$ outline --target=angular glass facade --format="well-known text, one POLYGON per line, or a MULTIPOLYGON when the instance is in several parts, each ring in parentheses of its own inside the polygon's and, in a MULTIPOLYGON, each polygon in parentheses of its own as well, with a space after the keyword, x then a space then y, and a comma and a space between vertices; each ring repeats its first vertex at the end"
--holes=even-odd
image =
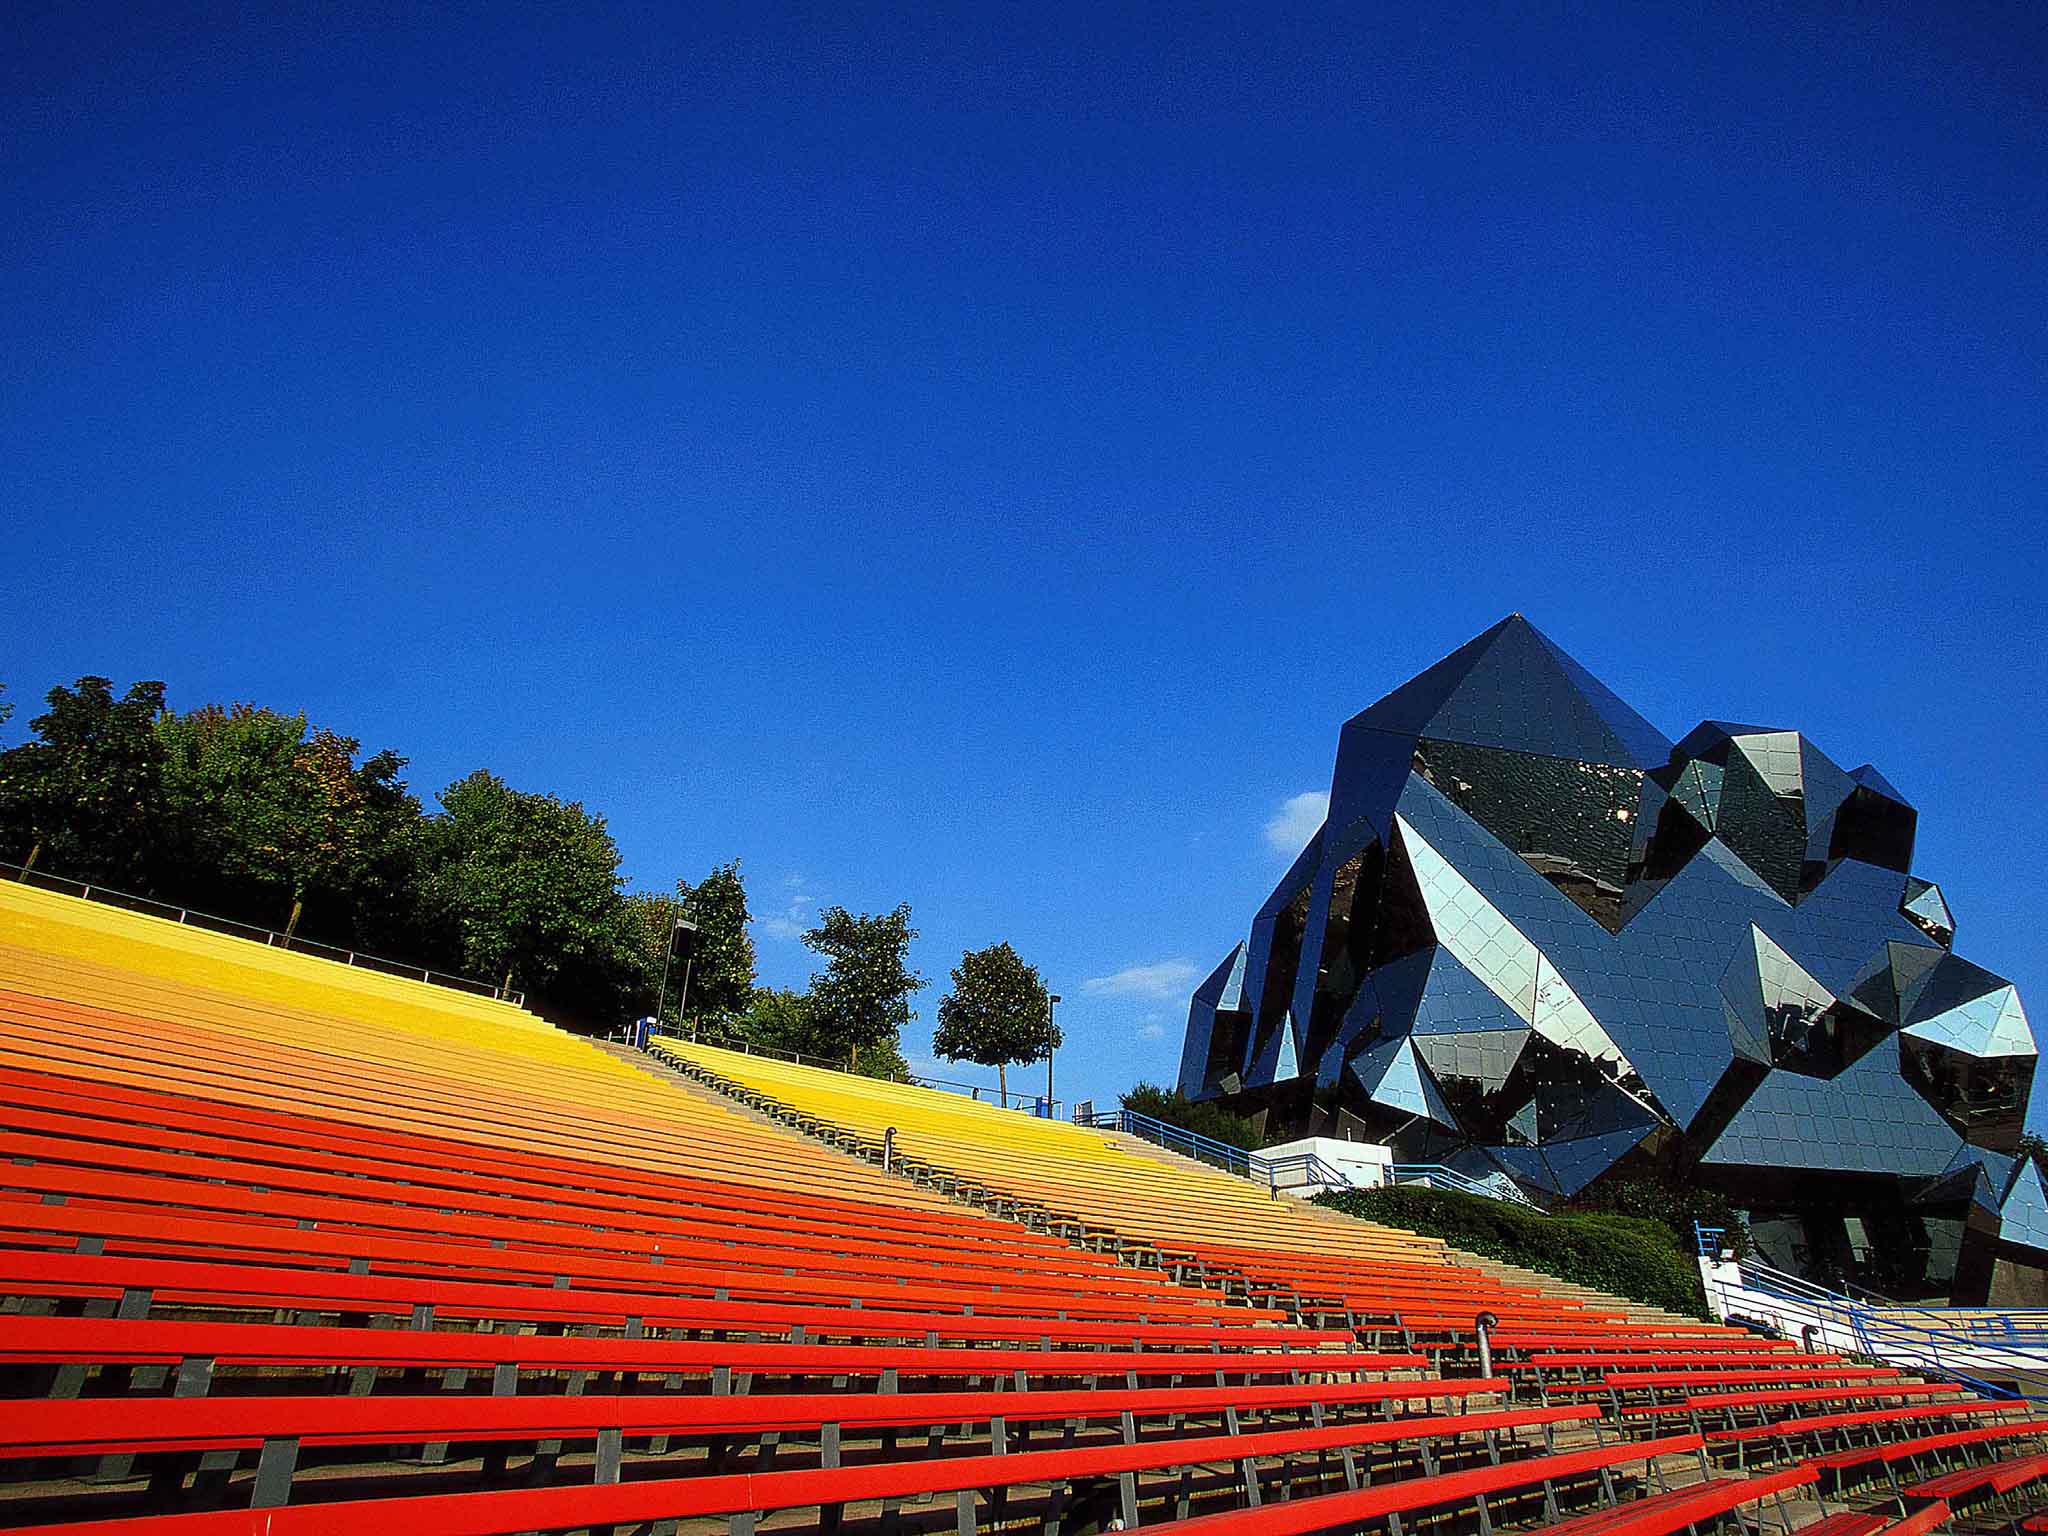
POLYGON ((1812 1271, 1882 1279, 1919 1295, 1948 1288, 1976 1248, 2031 1246, 2040 1227, 2018 1148, 2037 1050, 2015 988, 1950 951, 1956 924, 1940 888, 1910 873, 1917 812, 1872 766, 1843 770, 1796 731, 1708 721, 1674 744, 1517 614, 1501 622, 1344 724, 1326 821, 1191 1004, 1180 1086, 1266 1119, 1269 1128, 1391 1141, 1405 1160, 1448 1162, 1478 1178, 1508 1178, 1540 1198, 1574 1197, 1602 1178, 1652 1171, 1721 1188, 1752 1206, 1779 1250, 1812 1271))

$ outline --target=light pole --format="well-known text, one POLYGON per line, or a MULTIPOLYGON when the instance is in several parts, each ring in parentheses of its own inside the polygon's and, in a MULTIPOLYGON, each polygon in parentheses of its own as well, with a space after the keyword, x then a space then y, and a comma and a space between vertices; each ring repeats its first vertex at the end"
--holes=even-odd
POLYGON ((1047 1085, 1045 1114, 1047 1118, 1055 1118, 1053 1091, 1054 1053, 1053 1024, 1053 1007, 1062 1000, 1058 994, 1047 993, 1047 1085))
POLYGON ((697 926, 687 918, 678 917, 673 920, 668 936, 655 1018, 657 1028, 661 1026, 669 971, 679 935, 687 933, 691 936, 685 947, 685 970, 682 988, 682 1000, 679 1004, 679 1020, 682 1010, 686 1007, 687 989, 697 926))

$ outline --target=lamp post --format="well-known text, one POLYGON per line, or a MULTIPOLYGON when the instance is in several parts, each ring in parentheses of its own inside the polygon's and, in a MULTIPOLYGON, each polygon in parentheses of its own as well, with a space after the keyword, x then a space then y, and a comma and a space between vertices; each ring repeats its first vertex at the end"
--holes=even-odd
POLYGON ((1047 1066, 1046 1118, 1055 1118, 1053 1090, 1054 1056, 1053 1025, 1053 1007, 1062 1000, 1058 994, 1047 993, 1047 1015, 1048 1039, 1046 1060, 1047 1066))
POLYGON ((679 1005, 679 1017, 686 1005, 688 984, 697 926, 688 918, 678 917, 673 920, 668 936, 655 1018, 657 1027, 661 1026, 668 976, 679 935, 687 933, 691 936, 685 948, 685 970, 682 987, 682 999, 679 1005))

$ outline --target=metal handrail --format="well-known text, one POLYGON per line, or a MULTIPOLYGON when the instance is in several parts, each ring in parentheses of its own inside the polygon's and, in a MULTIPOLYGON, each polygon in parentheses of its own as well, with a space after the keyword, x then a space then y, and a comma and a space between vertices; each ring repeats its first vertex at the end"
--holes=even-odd
POLYGON ((1112 1111, 1094 1111, 1079 1119, 1079 1123, 1095 1128, 1135 1135, 1197 1160, 1212 1164, 1243 1177, 1254 1177, 1253 1154, 1245 1149, 1130 1110, 1119 1109, 1112 1111))
POLYGON ((1396 1164, 1389 1167, 1389 1181, 1396 1184, 1415 1184, 1492 1199, 1538 1211, 1543 1209, 1510 1181, 1493 1184, 1480 1181, 1442 1164, 1396 1164))
MULTIPOLYGON (((1736 1265, 1742 1290, 1806 1308, 1819 1324, 1835 1326, 1853 1340, 1856 1353, 1959 1381, 1991 1395, 2011 1395, 2012 1389, 1984 1378, 2002 1369, 2025 1375, 2048 1376, 2048 1309, 1999 1310, 1886 1303, 1874 1304, 1749 1258, 1736 1265), (1986 1351, 2031 1351, 2037 1358, 1986 1358, 1986 1351)), ((1703 1239, 1714 1230, 1702 1228, 1703 1239)))
POLYGON ((136 912, 290 951, 327 959, 352 967, 412 980, 524 1006, 525 994, 486 982, 323 943, 114 889, 0 861, 0 878, 136 912))

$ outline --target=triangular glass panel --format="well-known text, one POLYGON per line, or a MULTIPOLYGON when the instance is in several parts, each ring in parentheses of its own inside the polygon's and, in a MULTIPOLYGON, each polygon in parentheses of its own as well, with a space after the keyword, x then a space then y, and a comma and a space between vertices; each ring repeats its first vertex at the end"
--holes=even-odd
POLYGON ((2040 1249, 2048 1249, 2048 1193, 2037 1165, 2030 1158, 2024 1162, 2016 1179, 2004 1199, 2000 1212, 2000 1236, 2002 1240, 2040 1249))
POLYGON ((1956 923, 1937 884, 1908 875, 1900 907, 1901 913, 1945 949, 1953 943, 1956 923))

